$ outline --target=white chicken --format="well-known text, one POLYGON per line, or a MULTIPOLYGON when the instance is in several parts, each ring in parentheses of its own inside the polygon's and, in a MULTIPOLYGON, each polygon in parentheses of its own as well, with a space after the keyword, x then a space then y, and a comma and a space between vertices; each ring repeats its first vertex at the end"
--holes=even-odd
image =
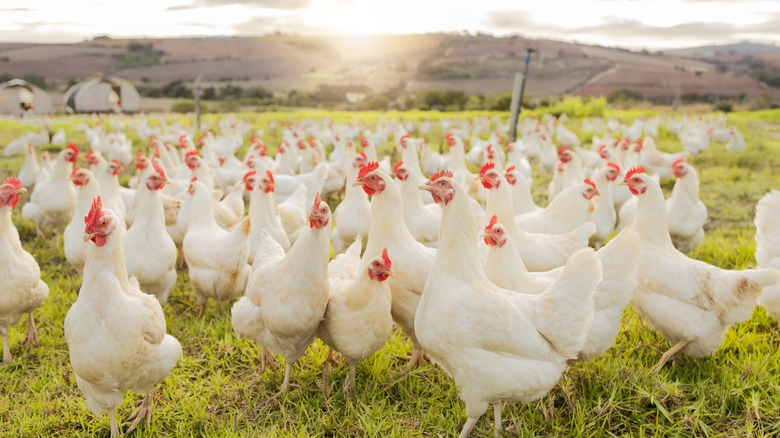
POLYGON ((519 227, 529 232, 552 234, 564 234, 572 231, 586 223, 590 222, 590 215, 595 205, 595 198, 600 194, 595 185, 590 179, 585 179, 579 183, 572 185, 562 191, 542 210, 521 215, 516 217, 516 221, 519 227))
POLYGON ((405 166, 402 160, 393 167, 393 172, 402 195, 404 216, 404 220, 410 232, 415 239, 426 246, 435 248, 438 242, 439 226, 441 219, 441 210, 435 204, 424 204, 419 187, 425 180, 422 176, 415 173, 405 166))
MULTIPOLYGON (((608 350, 614 342, 619 330, 623 311, 630 301, 637 283, 637 262, 641 248, 638 235, 630 230, 624 230, 596 253, 602 265, 603 277, 594 293, 595 312, 593 322, 584 345, 578 356, 578 360, 589 360, 608 350)), ((542 292, 560 276, 565 267, 538 273, 529 273, 518 255, 513 241, 509 237, 505 227, 496 221, 498 217, 494 216, 485 228, 483 238, 489 249, 488 254, 483 261, 484 270, 488 279, 499 287, 523 293, 537 294, 542 292)))
POLYGON ((575 253, 555 283, 539 295, 520 294, 500 288, 488 280, 480 264, 476 243, 477 223, 465 191, 452 181, 452 173, 444 171, 434 175, 422 188, 431 192, 434 198, 443 208, 441 236, 435 261, 421 298, 415 321, 418 337, 423 348, 454 380, 466 405, 467 420, 459 437, 468 437, 475 424, 492 403, 495 415, 495 430, 497 434, 502 430, 500 410, 502 401, 516 400, 528 402, 541 398, 557 383, 570 359, 575 359, 584 344, 594 313, 593 292, 602 276, 600 263, 593 250, 585 249, 575 253))
POLYGON ((591 220, 596 226, 596 233, 591 237, 590 242, 597 249, 603 244, 615 228, 617 217, 612 195, 614 183, 620 175, 620 167, 616 164, 612 162, 608 162, 606 166, 595 171, 593 177, 593 181, 599 194, 599 198, 595 201, 591 215, 591 220))
POLYGON ((276 209, 273 193, 275 189, 275 183, 273 173, 269 170, 265 170, 265 176, 258 176, 257 171, 253 169, 244 176, 245 189, 250 192, 250 202, 249 217, 252 225, 248 236, 249 244, 249 251, 248 260, 249 264, 253 264, 255 255, 260 247, 264 230, 280 245, 285 252, 289 251, 291 244, 289 238, 282 225, 276 209))
POLYGON ((164 170, 156 164, 145 173, 138 188, 135 205, 134 223, 123 236, 123 245, 125 253, 125 259, 128 275, 137 277, 141 291, 155 296, 161 304, 165 304, 171 291, 177 282, 176 265, 177 251, 175 243, 166 230, 162 198, 160 192, 168 181, 164 170))
POLYGON ((192 197, 189 215, 187 231, 183 239, 183 249, 189 272, 190 283, 200 306, 199 315, 203 315, 208 298, 214 298, 221 302, 238 297, 243 293, 251 267, 247 263, 249 248, 247 237, 250 229, 250 223, 248 219, 228 231, 218 226, 213 216, 212 198, 208 188, 199 181, 193 181, 188 191, 192 197))
POLYGON ((63 240, 64 254, 67 261, 75 267, 80 270, 84 265, 86 257, 87 243, 83 238, 83 219, 90 210, 94 199, 101 194, 101 187, 96 177, 90 170, 77 166, 74 170, 70 178, 72 182, 78 189, 77 200, 73 216, 63 232, 63 240))
MULTIPOLYGON (((755 258, 759 268, 772 268, 780 270, 780 191, 773 190, 762 197, 757 204, 755 221, 756 231, 755 238, 756 244, 755 258)), ((764 288, 758 300, 758 304, 762 305, 772 317, 780 321, 780 284, 764 288)))
POLYGON ((675 248, 669 235, 664 198, 660 186, 639 167, 630 170, 623 181, 638 199, 637 214, 631 227, 641 238, 642 249, 638 265, 638 283, 632 302, 634 310, 652 327, 671 343, 671 347, 661 358, 654 370, 659 371, 667 361, 680 351, 695 357, 708 357, 720 346, 730 325, 749 319, 762 288, 780 283, 780 272, 769 269, 734 271, 722 269, 688 257, 675 248))
POLYGON ((348 395, 356 384, 356 365, 381 348, 390 336, 393 325, 391 313, 391 293, 386 280, 393 275, 392 262, 385 248, 379 256, 360 261, 361 239, 357 238, 345 253, 338 256, 328 264, 329 297, 324 316, 316 334, 325 344, 345 357, 349 368, 348 376, 344 383, 343 392, 348 395))
POLYGON ((701 243, 705 235, 704 228, 708 215, 707 208, 699 198, 699 179, 698 174, 694 168, 685 162, 685 158, 680 158, 672 163, 672 172, 677 179, 671 195, 666 201, 666 208, 669 230, 673 242, 676 248, 685 253, 691 252, 701 243))
POLYGON ((18 175, 18 179, 20 180, 24 187, 31 187, 35 185, 38 179, 40 172, 40 166, 37 159, 36 151, 34 145, 30 144, 26 150, 24 161, 18 175))
POLYGON ((73 168, 73 163, 78 159, 79 149, 75 145, 70 144, 58 154, 48 179, 38 182, 32 192, 29 202, 22 207, 22 216, 26 219, 33 221, 36 225, 39 236, 42 236, 42 230, 47 228, 64 229, 72 217, 76 201, 76 192, 74 186, 69 181, 73 168))
POLYGON ((514 165, 511 165, 506 168, 504 175, 506 180, 509 184, 512 195, 513 205, 515 215, 519 215, 539 211, 543 208, 535 204, 532 193, 530 180, 522 173, 516 169, 514 165))
POLYGON ((10 348, 9 339, 9 328, 13 325, 26 313, 28 314, 28 326, 24 343, 34 345, 39 344, 39 338, 32 312, 42 304, 49 295, 49 286, 40 279, 40 269, 32 255, 25 251, 21 244, 18 232, 11 219, 11 212, 20 199, 20 195, 26 191, 19 180, 13 177, 8 177, 0 185, 0 334, 3 346, 3 363, 10 363, 13 359, 10 348))
POLYGON ((275 354, 282 354, 285 360, 285 372, 281 392, 288 390, 292 366, 305 352, 308 346, 312 343, 328 302, 328 261, 330 254, 330 209, 317 192, 310 213, 310 226, 292 246, 286 255, 280 246, 265 233, 253 265, 251 276, 246 288, 245 296, 236 302, 232 309, 232 325, 237 334, 241 337, 253 340, 263 348, 261 355, 265 364, 266 349, 275 354))
POLYGON ((348 172, 346 183, 345 195, 342 201, 336 208, 333 215, 335 224, 332 234, 334 253, 339 254, 345 251, 351 241, 360 236, 367 238, 369 230, 370 204, 368 196, 355 182, 360 168, 366 163, 367 159, 365 152, 361 151, 354 159, 351 167, 348 172))
POLYGON ((166 332, 165 316, 157 299, 139 290, 137 282, 129 278, 126 270, 123 250, 121 221, 113 212, 102 208, 101 198, 97 197, 85 220, 86 226, 84 238, 93 242, 88 248, 82 283, 77 300, 69 310, 64 322, 65 338, 69 349, 71 366, 76 375, 77 385, 85 397, 88 408, 96 415, 109 414, 112 438, 120 436, 115 412, 122 401, 124 390, 130 390, 145 394, 142 404, 130 419, 134 420, 126 433, 132 432, 145 418, 147 425, 151 422, 154 386, 171 372, 182 352, 181 344, 166 332))
POLYGON ((417 340, 414 323, 418 304, 435 256, 436 250, 423 245, 412 236, 403 218, 403 203, 400 191, 389 175, 379 169, 379 164, 375 161, 367 164, 360 170, 356 183, 361 185, 366 193, 372 197, 371 203, 369 236, 365 251, 368 254, 379 254, 385 247, 394 259, 394 276, 388 280, 392 296, 392 315, 395 322, 411 340, 414 351, 407 364, 407 370, 417 366, 423 357, 422 350, 417 340))

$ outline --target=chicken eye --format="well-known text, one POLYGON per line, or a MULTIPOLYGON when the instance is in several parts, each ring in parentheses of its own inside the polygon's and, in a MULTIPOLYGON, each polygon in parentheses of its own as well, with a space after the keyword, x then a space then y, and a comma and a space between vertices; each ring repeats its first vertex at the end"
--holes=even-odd
POLYGON ((498 234, 502 234, 503 231, 501 229, 497 229, 499 230, 496 230, 497 235, 498 234))

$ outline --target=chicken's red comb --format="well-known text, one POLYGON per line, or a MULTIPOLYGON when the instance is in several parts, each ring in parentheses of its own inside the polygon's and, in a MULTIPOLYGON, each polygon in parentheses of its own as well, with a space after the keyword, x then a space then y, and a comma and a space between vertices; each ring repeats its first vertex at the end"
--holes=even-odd
POLYGON ((585 178, 583 182, 588 185, 592 187, 593 189, 597 191, 597 190, 596 186, 594 182, 588 178, 585 178))
POLYGON ((201 155, 199 150, 195 149, 186 152, 185 156, 185 160, 190 157, 193 156, 199 156, 201 155))
POLYGON ((671 167, 675 167, 680 164, 686 162, 686 157, 682 157, 678 158, 672 162, 671 167))
POLYGON ((493 215, 490 220, 488 224, 485 228, 485 232, 489 232, 492 228, 498 221, 498 219, 497 215, 493 215))
POLYGON ((604 151, 607 147, 607 145, 605 144, 603 144, 599 146, 598 151, 600 152, 604 151))
POLYGON ((613 162, 608 162, 607 165, 609 167, 611 167, 614 168, 619 174, 620 170, 620 166, 617 164, 613 162))
POLYGON ((484 176, 488 170, 494 169, 495 167, 495 163, 491 161, 489 161, 484 164, 480 170, 479 175, 480 176, 484 176))
POLYGON ((116 166, 121 168, 122 166, 120 162, 119 163, 118 159, 117 159, 113 158, 115 159, 111 159, 111 163, 116 166))
POLYGON ((433 175, 430 179, 430 181, 435 181, 442 177, 446 177, 451 178, 453 177, 453 173, 447 169, 443 169, 433 175))
POLYGON ((3 186, 8 185, 18 189, 22 188, 23 186, 20 180, 14 176, 10 176, 3 180, 2 184, 3 186))
POLYGON ((75 165, 71 173, 71 177, 76 174, 77 171, 81 169, 81 166, 79 165, 75 165))
POLYGON ((388 253, 387 248, 383 248, 382 255, 385 265, 386 268, 389 269, 392 267, 392 262, 388 255, 388 253))
POLYGON ((364 150, 361 150, 359 153, 359 154, 363 159, 367 159, 367 156, 364 150))
POLYGON ((645 171, 644 167, 642 166, 636 166, 629 169, 629 170, 626 174, 624 180, 628 180, 635 174, 640 173, 644 173, 645 171))
POLYGON ((312 209, 317 209, 319 206, 321 202, 321 197, 319 192, 317 192, 315 196, 312 209))
POLYGON ((275 181, 273 174, 271 170, 266 170, 266 174, 269 179, 271 183, 274 183, 275 181))
POLYGON ((256 168, 255 169, 249 170, 243 177, 243 181, 246 181, 250 177, 256 174, 257 172, 256 168))
POLYGON ((379 163, 375 161, 371 161, 361 167, 358 174, 358 178, 362 178, 364 177, 369 173, 378 169, 379 167, 379 163))
POLYGON ((86 231, 89 232, 94 229, 97 225, 99 220, 102 216, 102 211, 103 207, 102 200, 99 194, 93 201, 91 208, 87 215, 84 217, 86 227, 86 231))
POLYGON ((159 175, 161 177, 164 179, 168 179, 164 170, 157 162, 153 162, 153 167, 154 169, 159 175))
POLYGON ((569 150, 569 147, 566 145, 562 145, 558 147, 558 151, 557 152, 559 156, 563 154, 565 152, 569 150))
POLYGON ((453 138, 454 136, 455 135, 451 132, 449 132, 445 134, 445 138, 453 138))
POLYGON ((91 149, 86 153, 85 158, 87 161, 94 156, 95 152, 95 151, 91 149))
POLYGON ((71 150, 78 156, 79 152, 79 149, 75 144, 71 143, 67 145, 67 148, 71 150))
POLYGON ((194 182, 196 182, 198 180, 197 176, 193 176, 191 179, 191 183, 194 182))
POLYGON ((505 173, 506 174, 510 173, 516 169, 516 167, 515 165, 511 165, 506 168, 505 173))
POLYGON ((398 169, 402 166, 403 166, 403 160, 399 161, 393 166, 393 173, 396 173, 398 169))

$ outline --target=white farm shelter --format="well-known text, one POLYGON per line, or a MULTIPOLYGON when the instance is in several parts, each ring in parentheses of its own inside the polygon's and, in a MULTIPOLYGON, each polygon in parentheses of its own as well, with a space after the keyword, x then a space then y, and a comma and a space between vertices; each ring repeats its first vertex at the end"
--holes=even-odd
POLYGON ((63 100, 66 112, 71 113, 95 112, 110 113, 132 113, 140 111, 140 95, 132 84, 124 79, 112 77, 107 77, 88 80, 74 85, 65 93, 63 100))
POLYGON ((19 116, 25 114, 49 114, 54 112, 51 99, 45 91, 34 85, 26 81, 19 79, 14 79, 7 82, 0 84, 0 114, 11 114, 19 116))

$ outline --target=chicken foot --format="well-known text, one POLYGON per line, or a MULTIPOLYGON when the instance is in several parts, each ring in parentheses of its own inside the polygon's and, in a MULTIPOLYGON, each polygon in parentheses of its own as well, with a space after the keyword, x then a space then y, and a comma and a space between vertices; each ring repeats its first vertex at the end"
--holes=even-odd
POLYGON ((286 361, 285 368, 284 380, 280 388, 280 394, 288 391, 291 371, 292 365, 290 362, 286 361))
POLYGON ((500 437, 501 433, 503 430, 502 426, 501 413, 501 402, 493 402, 494 418, 494 433, 496 438, 500 437))
POLYGON ((25 338, 23 342, 25 345, 37 347, 40 346, 40 342, 39 335, 37 330, 32 312, 28 313, 28 326, 25 338))
POLYGON ((153 408, 153 390, 147 393, 142 401, 138 410, 129 417, 128 420, 133 422, 127 430, 127 434, 131 434, 144 419, 147 427, 150 426, 153 408))
POLYGON ((669 360, 681 350, 687 346, 691 342, 686 340, 682 340, 673 346, 661 356, 660 360, 652 370, 653 373, 658 373, 669 360))
POLYGON ((261 354, 260 352, 261 360, 261 371, 260 369, 261 375, 265 370, 267 362, 272 370, 272 371, 276 372, 278 369, 276 363, 276 359, 265 347, 261 347, 261 354))
POLYGON ((356 386, 356 365, 352 364, 349 364, 349 368, 348 375, 344 383, 343 388, 343 393, 347 396, 351 395, 352 391, 356 386))
POLYGON ((408 361, 405 367, 405 371, 403 372, 408 372, 412 370, 421 364, 421 362, 425 360, 425 355, 422 349, 414 349, 414 350, 411 356, 396 356, 408 361))

